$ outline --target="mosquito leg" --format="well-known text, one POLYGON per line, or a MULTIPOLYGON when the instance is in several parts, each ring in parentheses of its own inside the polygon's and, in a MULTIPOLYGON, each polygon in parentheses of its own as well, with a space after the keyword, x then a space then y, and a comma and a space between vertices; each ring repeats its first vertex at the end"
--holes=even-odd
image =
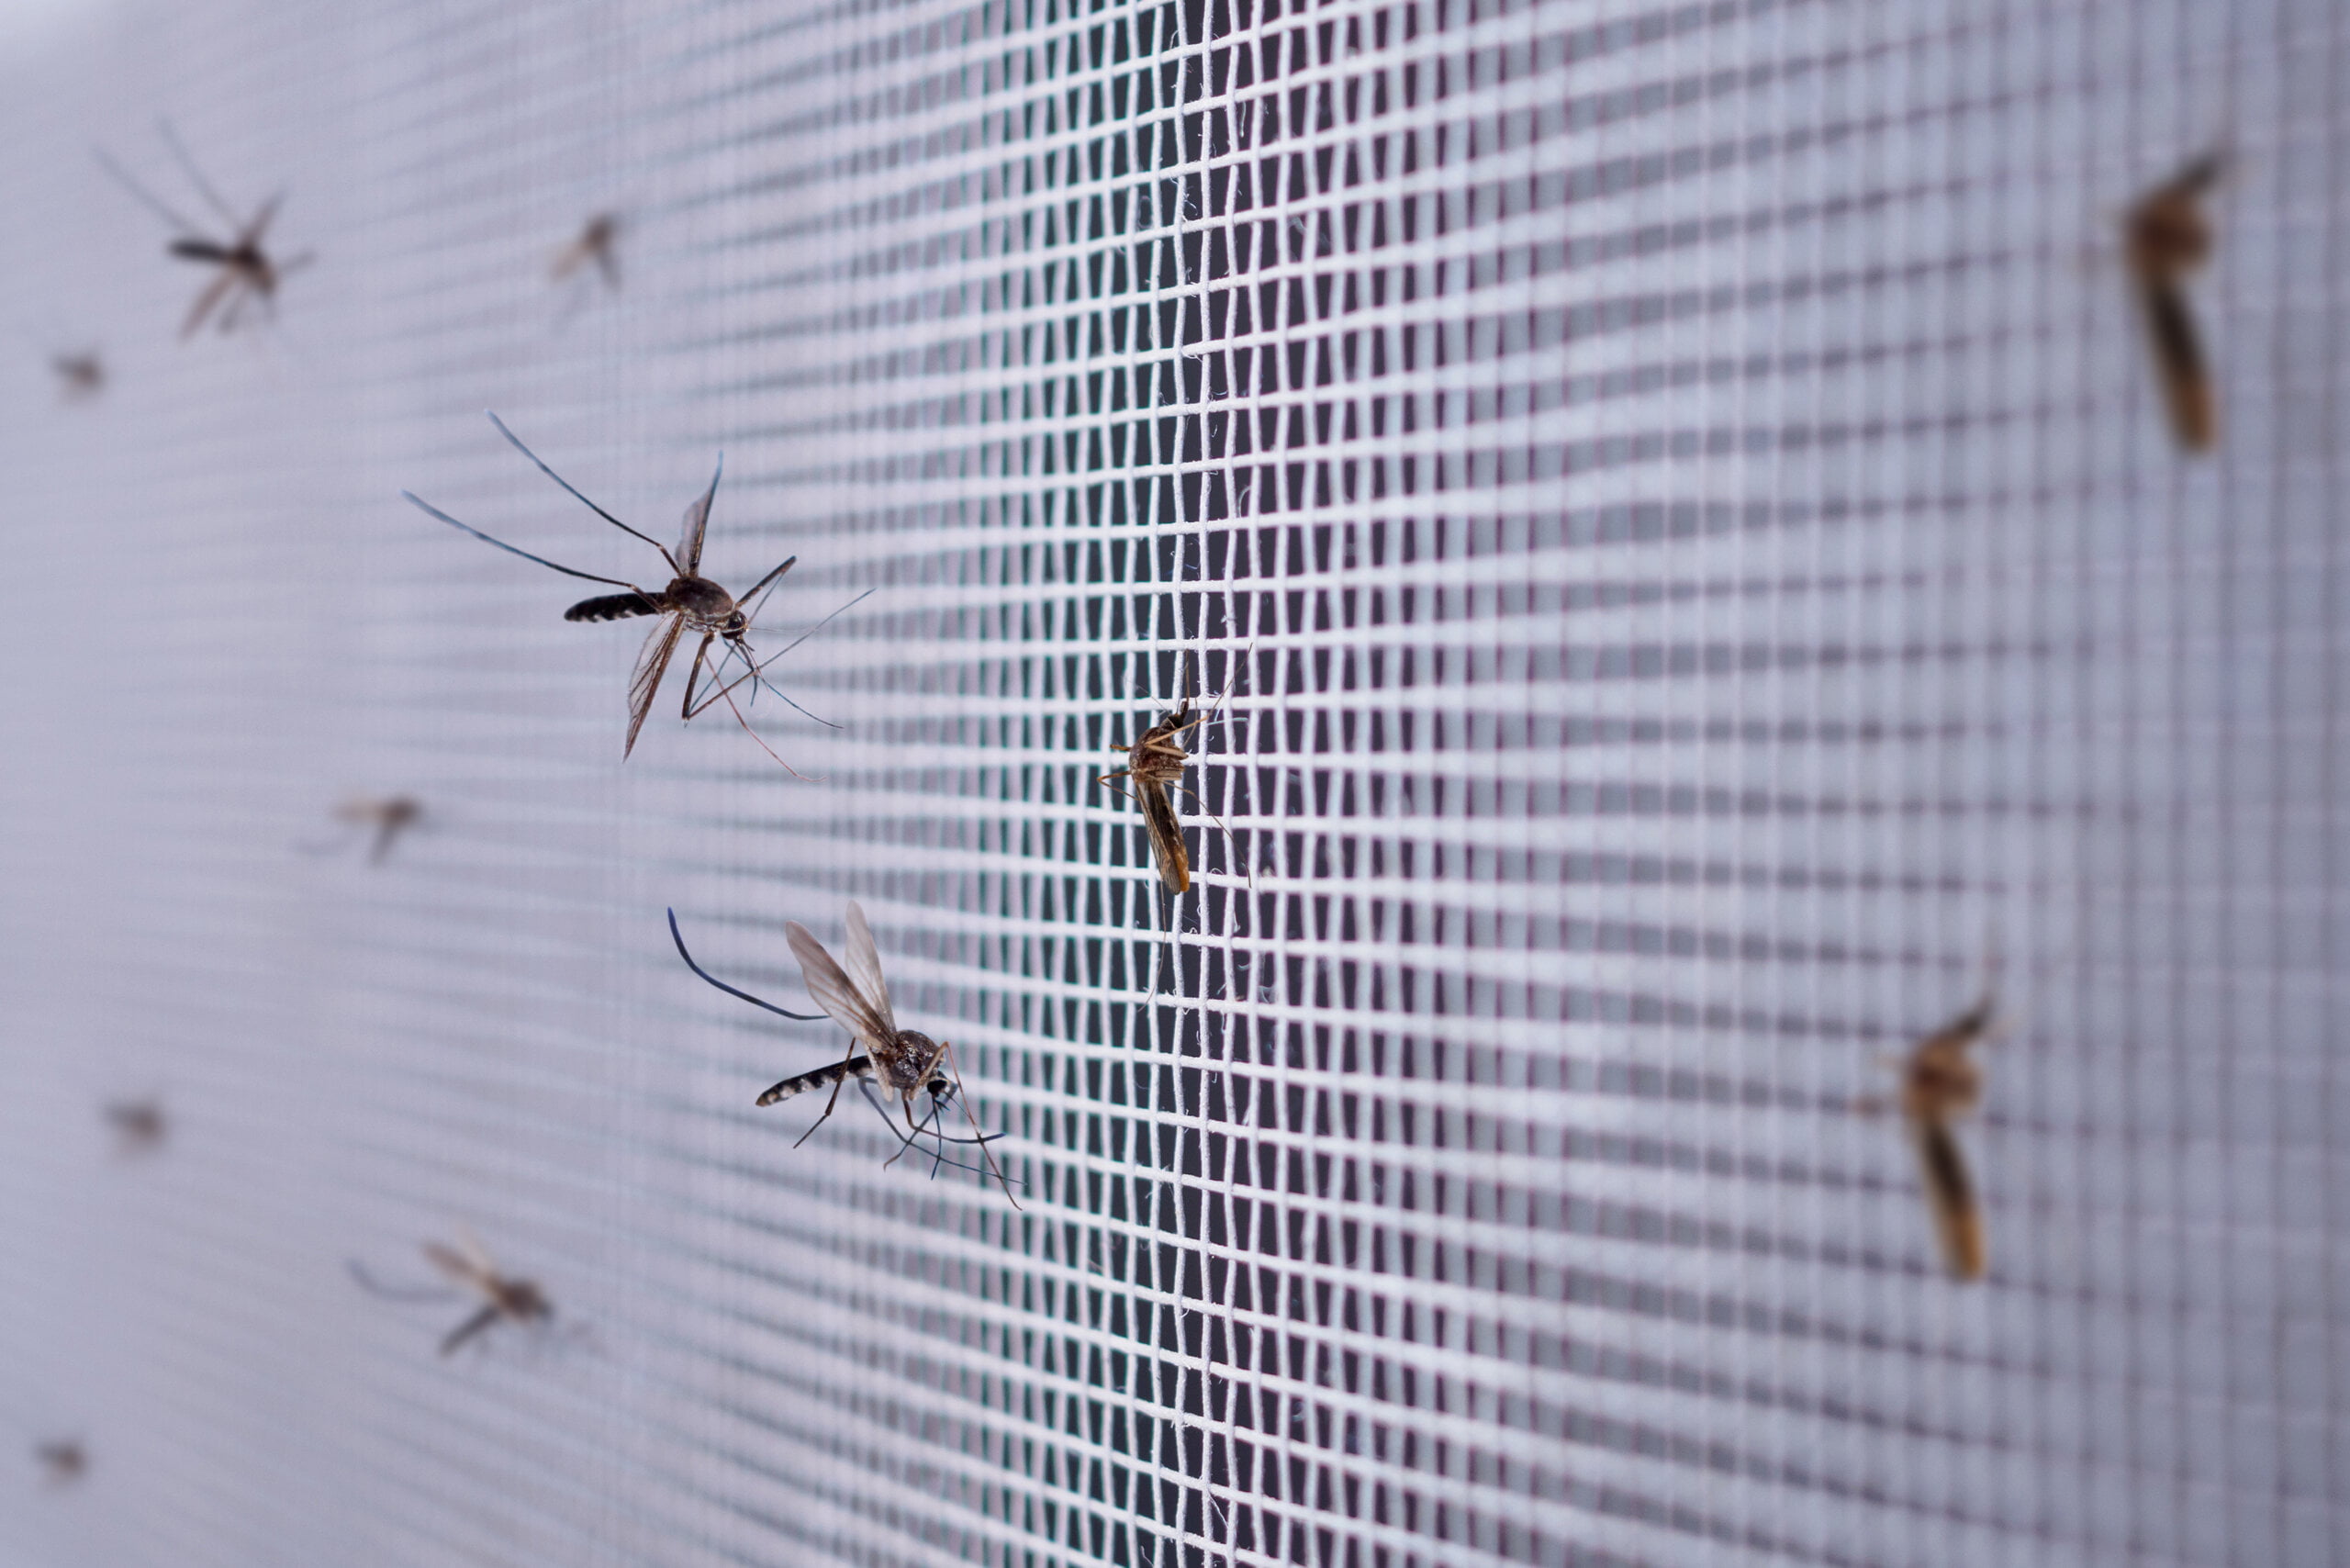
POLYGON ((957 1095, 962 1103, 972 1132, 978 1136, 980 1152, 990 1172, 993 1175, 1016 1211, 1020 1206, 1013 1196, 1009 1183, 989 1148, 982 1129, 979 1126, 959 1077, 959 1070, 953 1062, 950 1047, 941 1045, 940 1057, 955 1078, 957 1095))
POLYGON ((440 1353, 444 1357, 452 1354, 464 1344, 493 1325, 500 1316, 500 1308, 494 1303, 485 1306, 444 1338, 440 1348, 440 1353))
POLYGON ((707 972, 694 960, 683 941, 673 908, 666 912, 673 938, 681 958, 691 971, 716 989, 767 1011, 795 1021, 825 1022, 826 1014, 800 1014, 789 1012, 720 980, 707 972))
POLYGON ((791 1147, 795 1149, 804 1144, 833 1113, 837 1102, 842 1085, 850 1075, 849 1065, 856 1059, 856 1041, 852 1040, 849 1055, 844 1059, 842 1076, 835 1080, 822 1113, 791 1147))
POLYGON ((457 1293, 435 1287, 409 1288, 388 1286, 377 1281, 356 1260, 347 1260, 347 1270, 356 1283, 370 1294, 386 1300, 408 1304, 438 1303, 453 1299, 457 1293))
POLYGON ((227 224, 232 234, 243 229, 244 223, 213 188, 196 162, 170 121, 164 118, 158 123, 161 132, 195 186, 227 224))
POLYGON ((707 651, 712 640, 712 633, 705 633, 698 647, 688 672, 681 711, 681 721, 689 722, 695 714, 694 700, 696 685, 703 666, 707 651))

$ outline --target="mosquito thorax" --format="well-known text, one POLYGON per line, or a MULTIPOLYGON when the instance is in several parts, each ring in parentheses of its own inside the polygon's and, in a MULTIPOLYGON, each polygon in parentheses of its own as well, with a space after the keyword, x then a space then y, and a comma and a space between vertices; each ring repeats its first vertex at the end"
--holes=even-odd
POLYGON ((674 578, 665 596, 670 605, 695 622, 698 630, 715 630, 737 613, 731 595, 716 583, 697 575, 674 578))
POLYGON ((878 1063, 886 1088, 904 1099, 925 1088, 944 1048, 924 1035, 912 1030, 899 1030, 893 1038, 887 1060, 878 1063))

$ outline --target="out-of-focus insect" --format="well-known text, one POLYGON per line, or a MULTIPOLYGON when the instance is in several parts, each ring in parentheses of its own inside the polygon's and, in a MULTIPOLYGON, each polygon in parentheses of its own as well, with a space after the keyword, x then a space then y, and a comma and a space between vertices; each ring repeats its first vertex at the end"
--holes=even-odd
POLYGON ((1133 791, 1118 790, 1139 807, 1148 840, 1164 885, 1177 895, 1187 891, 1191 884, 1191 866, 1172 794, 1179 788, 1191 758, 1177 738, 1185 732, 1212 722, 1230 691, 1230 688, 1208 709, 1193 718, 1189 695, 1130 744, 1112 743, 1110 749, 1126 752, 1128 766, 1096 778, 1096 784, 1110 784, 1121 778, 1129 778, 1136 787, 1133 791))
POLYGON ((819 1088, 832 1091, 822 1113, 792 1146, 802 1144, 833 1114, 842 1084, 854 1079, 870 1102, 877 1083, 884 1096, 899 1103, 907 1127, 901 1132, 878 1100, 873 1103, 901 1146, 890 1165, 927 1132, 938 1142, 940 1161, 946 1143, 978 1146, 988 1170, 1011 1198, 1010 1186, 987 1147, 996 1135, 981 1134, 965 1096, 962 1102, 975 1137, 946 1138, 938 1125, 947 1103, 963 1091, 947 1046, 915 1031, 898 1029, 874 942, 860 906, 853 901, 846 907, 845 970, 799 922, 786 923, 786 936, 801 967, 804 984, 824 1012, 811 1016, 789 1012, 711 977, 696 963, 683 942, 673 910, 669 912, 670 927, 680 956, 695 974, 720 991, 790 1020, 813 1021, 828 1015, 852 1036, 850 1054, 840 1062, 788 1078, 767 1088, 755 1101, 761 1108, 819 1088), (913 1101, 925 1093, 931 1103, 919 1123, 913 1115, 913 1101))
MULTIPOLYGON (((470 1291, 483 1299, 479 1309, 443 1336, 439 1353, 446 1357, 500 1321, 534 1327, 552 1322, 555 1312, 537 1283, 501 1273, 479 1241, 468 1231, 461 1231, 460 1247, 452 1248, 433 1241, 421 1244, 424 1256, 461 1293, 470 1291)), ((377 1283, 355 1260, 348 1266, 354 1279, 370 1293, 388 1300, 414 1302, 448 1300, 452 1293, 441 1290, 404 1290, 377 1283)))
MULTIPOLYGON (((1998 1022, 1995 996, 1989 991, 1972 1008, 1919 1041, 1906 1057, 1888 1061, 1904 1075, 1897 1103, 1917 1152, 1923 1185, 1946 1268, 1957 1279, 1980 1279, 1986 1267, 1986 1252, 1981 1210, 1952 1125, 1955 1118, 1977 1108, 1984 1088, 1982 1068, 1968 1053, 1994 1038, 1998 1022)), ((1858 1101, 1855 1109, 1874 1113, 1886 1108, 1880 1101, 1858 1101)))
POLYGON ((169 1134, 168 1117, 159 1101, 149 1099, 112 1103, 105 1107, 105 1118, 118 1135, 118 1152, 126 1157, 149 1152, 161 1147, 169 1134))
POLYGON ((40 1443, 35 1447, 35 1456, 41 1465, 48 1484, 54 1487, 71 1486, 83 1479, 89 1467, 89 1457, 85 1446, 79 1439, 62 1439, 40 1443))
POLYGON ((49 362, 57 379, 61 400, 68 402, 88 401, 103 391, 106 382, 106 372, 102 358, 95 350, 76 353, 53 353, 49 362))
POLYGON ((285 194, 274 195, 248 218, 240 218, 206 178, 169 123, 163 122, 161 132, 194 187, 226 225, 226 239, 217 239, 159 199, 100 149, 97 155, 104 167, 136 197, 179 231, 167 251, 174 258, 218 268, 217 274, 196 298, 181 330, 182 340, 193 336, 222 304, 218 325, 224 334, 234 330, 248 301, 257 300, 263 313, 274 316, 275 293, 281 281, 310 262, 308 252, 279 263, 263 249, 267 232, 285 194))
POLYGON ((620 281, 615 246, 621 224, 617 214, 599 213, 588 218, 578 236, 557 254, 549 271, 552 280, 560 283, 573 276, 582 267, 592 263, 608 289, 618 289, 620 281))
POLYGON ((2201 201, 2222 174, 2225 155, 2217 151, 2191 162, 2132 206, 2125 221, 2127 262, 2143 314, 2171 427, 2180 446, 2197 452, 2212 449, 2217 438, 2215 395, 2209 364, 2185 287, 2185 276, 2207 260, 2213 246, 2213 230, 2201 201))
MULTIPOLYGON (((505 439, 563 489, 614 527, 655 547, 673 576, 667 587, 655 592, 628 582, 569 568, 511 545, 462 522, 406 490, 402 497, 430 516, 489 544, 563 574, 624 588, 627 592, 581 600, 565 612, 566 622, 600 622, 643 616, 659 617, 636 661, 629 689, 630 718, 623 756, 630 755, 684 633, 701 634, 687 681, 680 716, 688 722, 722 699, 743 726, 788 771, 792 771, 750 727, 731 694, 747 679, 755 694, 762 685, 803 715, 807 712, 764 678, 767 664, 755 660, 747 643, 750 630, 774 587, 797 561, 789 556, 738 599, 699 571, 707 526, 723 462, 705 492, 686 509, 679 542, 674 551, 622 521, 585 497, 527 447, 491 412, 487 416, 505 439), (723 641, 724 652, 710 663, 710 683, 699 684, 712 641, 723 641), (744 673, 722 685, 729 662, 739 657, 744 673)), ((779 659, 812 630, 773 656, 779 659)))
POLYGON ((413 796, 403 793, 382 798, 358 797, 341 802, 335 809, 336 819, 360 830, 373 829, 373 838, 368 858, 370 864, 382 864, 399 836, 421 819, 422 804, 413 796))

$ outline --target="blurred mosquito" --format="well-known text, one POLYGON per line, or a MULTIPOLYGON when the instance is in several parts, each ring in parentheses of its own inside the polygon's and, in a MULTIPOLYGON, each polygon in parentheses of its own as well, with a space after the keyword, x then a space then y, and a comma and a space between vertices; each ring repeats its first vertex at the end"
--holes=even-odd
POLYGON ((615 213, 599 213, 588 218, 578 236, 557 254, 550 269, 550 279, 561 284, 592 263, 608 290, 618 290, 620 280, 615 246, 621 221, 615 213))
MULTIPOLYGON (((1919 1041, 1906 1057, 1887 1060, 1904 1076, 1897 1105, 1908 1124, 1945 1266, 1953 1276, 1964 1280, 1980 1279, 1986 1268, 1986 1251, 1981 1209, 1951 1124, 1957 1116, 1976 1110, 1982 1097, 1983 1071, 1968 1052, 1994 1039, 1998 1022, 1995 996, 1988 989, 1975 1005, 1919 1041)), ((1886 1108, 1880 1101, 1863 1100, 1854 1107, 1868 1114, 1886 1108)))
POLYGON ((2185 276, 2207 261, 2213 245, 2213 229, 2200 204, 2224 170, 2224 153, 2216 151, 2192 162, 2133 205, 2125 220, 2127 262, 2144 319, 2169 420, 2177 441, 2188 451, 2210 451, 2217 441, 2215 395, 2210 366, 2184 285, 2185 276))
MULTIPOLYGON (((374 830, 368 858, 370 865, 383 864, 398 837, 420 822, 424 811, 418 798, 403 793, 381 798, 359 796, 340 802, 332 812, 337 820, 358 831, 374 830)), ((305 847, 322 853, 338 847, 336 842, 305 847)), ((346 834, 341 843, 350 842, 346 834)))
MULTIPOLYGON (((765 663, 754 659, 747 634, 769 594, 797 560, 789 556, 738 599, 699 571, 710 512, 722 471, 722 459, 706 491, 686 509, 678 543, 674 551, 613 516, 566 482, 490 412, 487 416, 504 438, 558 486, 606 521, 655 547, 672 575, 667 587, 658 591, 559 565, 476 530, 405 490, 400 494, 421 511, 481 541, 565 575, 625 588, 626 593, 586 599, 565 611, 566 622, 599 622, 643 616, 659 617, 636 661, 629 689, 630 720, 623 757, 632 752, 681 638, 688 630, 700 634, 688 679, 680 716, 688 722, 723 700, 745 732, 794 777, 800 777, 749 725, 732 693, 748 680, 754 700, 762 686, 805 717, 815 718, 765 678, 765 669, 834 617, 830 616, 765 663), (740 658, 744 673, 724 681, 731 661, 740 658), (708 658, 713 640, 724 642, 719 659, 708 658), (706 660, 711 673, 707 685, 701 682, 706 660)), ((837 616, 867 596, 861 595, 833 613, 837 616)))
MULTIPOLYGON (((1127 753, 1128 766, 1096 778, 1096 784, 1110 784, 1121 778, 1131 778, 1136 789, 1116 790, 1139 807, 1150 846, 1165 887, 1180 896, 1191 886, 1191 866, 1172 794, 1179 788, 1206 812, 1206 804, 1181 782, 1192 757, 1176 738, 1190 729, 1210 723, 1233 689, 1229 686, 1212 707, 1193 718, 1188 692, 1178 706, 1128 744, 1112 743, 1110 749, 1127 753)), ((1229 842, 1229 828, 1209 812, 1229 842)))
POLYGON ((976 1172, 979 1169, 945 1159, 946 1145, 978 1146, 986 1169, 1011 1197, 1010 1186, 987 1146, 997 1135, 981 1133, 964 1095, 963 1106, 975 1137, 949 1139, 940 1126, 947 1102, 963 1092, 947 1046, 917 1032, 898 1029, 874 943, 859 904, 847 905, 846 971, 798 922, 786 924, 787 939, 800 960, 806 987, 825 1011, 818 1014, 794 1014, 714 978, 694 960, 683 941, 673 909, 669 913, 670 930, 681 958, 698 977, 729 995, 794 1021, 818 1021, 828 1015, 852 1035, 850 1053, 843 1061, 782 1080, 767 1090, 755 1101, 761 1108, 819 1088, 832 1091, 822 1113, 792 1146, 803 1144, 834 1111, 842 1084, 853 1079, 901 1146, 886 1164, 893 1164, 926 1133, 934 1140, 934 1175, 941 1164, 976 1172), (878 1082, 883 1095, 899 1103, 906 1125, 902 1132, 873 1091, 878 1082), (930 1096, 930 1105, 918 1122, 912 1108, 917 1094, 930 1096))
POLYGON ((104 1110, 105 1118, 118 1135, 118 1152, 126 1158, 160 1148, 168 1137, 169 1126, 165 1112, 158 1100, 147 1100, 110 1103, 104 1110))
POLYGON ((160 123, 161 133, 193 186, 225 225, 226 239, 216 239, 150 192, 101 149, 96 154, 101 163, 118 183, 179 232, 167 250, 175 258, 219 269, 195 300, 179 333, 183 341, 196 334, 219 307, 218 328, 224 334, 236 329, 247 301, 258 300, 263 313, 274 316, 275 293, 280 282, 313 259, 307 253, 283 263, 274 262, 263 246, 267 232, 285 193, 270 197, 248 218, 240 218, 206 178, 168 121, 160 123))
POLYGON ((348 1265, 354 1280, 372 1294, 387 1300, 405 1302, 443 1301, 469 1290, 483 1298, 479 1309, 451 1330, 441 1341, 440 1354, 447 1356, 502 1320, 524 1327, 539 1327, 553 1322, 554 1307, 535 1282, 502 1274, 478 1240, 468 1231, 461 1233, 461 1245, 455 1249, 434 1242, 422 1243, 422 1254, 457 1289, 404 1289, 379 1284, 356 1260, 348 1265))
POLYGON ((85 1446, 76 1439, 39 1443, 34 1450, 35 1457, 42 1466, 47 1483, 53 1487, 67 1487, 78 1482, 87 1473, 89 1460, 85 1446))
POLYGON ((106 377, 104 364, 98 353, 93 350, 79 353, 54 353, 50 358, 50 367, 57 379, 61 401, 82 402, 92 399, 104 390, 106 377))

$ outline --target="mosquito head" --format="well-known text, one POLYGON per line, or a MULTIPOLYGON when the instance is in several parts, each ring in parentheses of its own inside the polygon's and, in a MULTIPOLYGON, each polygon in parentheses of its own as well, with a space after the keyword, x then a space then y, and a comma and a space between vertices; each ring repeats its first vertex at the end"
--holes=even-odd
POLYGON ((723 618, 718 629, 719 634, 731 642, 741 644, 746 636, 749 629, 749 623, 744 612, 738 608, 731 611, 723 618))

